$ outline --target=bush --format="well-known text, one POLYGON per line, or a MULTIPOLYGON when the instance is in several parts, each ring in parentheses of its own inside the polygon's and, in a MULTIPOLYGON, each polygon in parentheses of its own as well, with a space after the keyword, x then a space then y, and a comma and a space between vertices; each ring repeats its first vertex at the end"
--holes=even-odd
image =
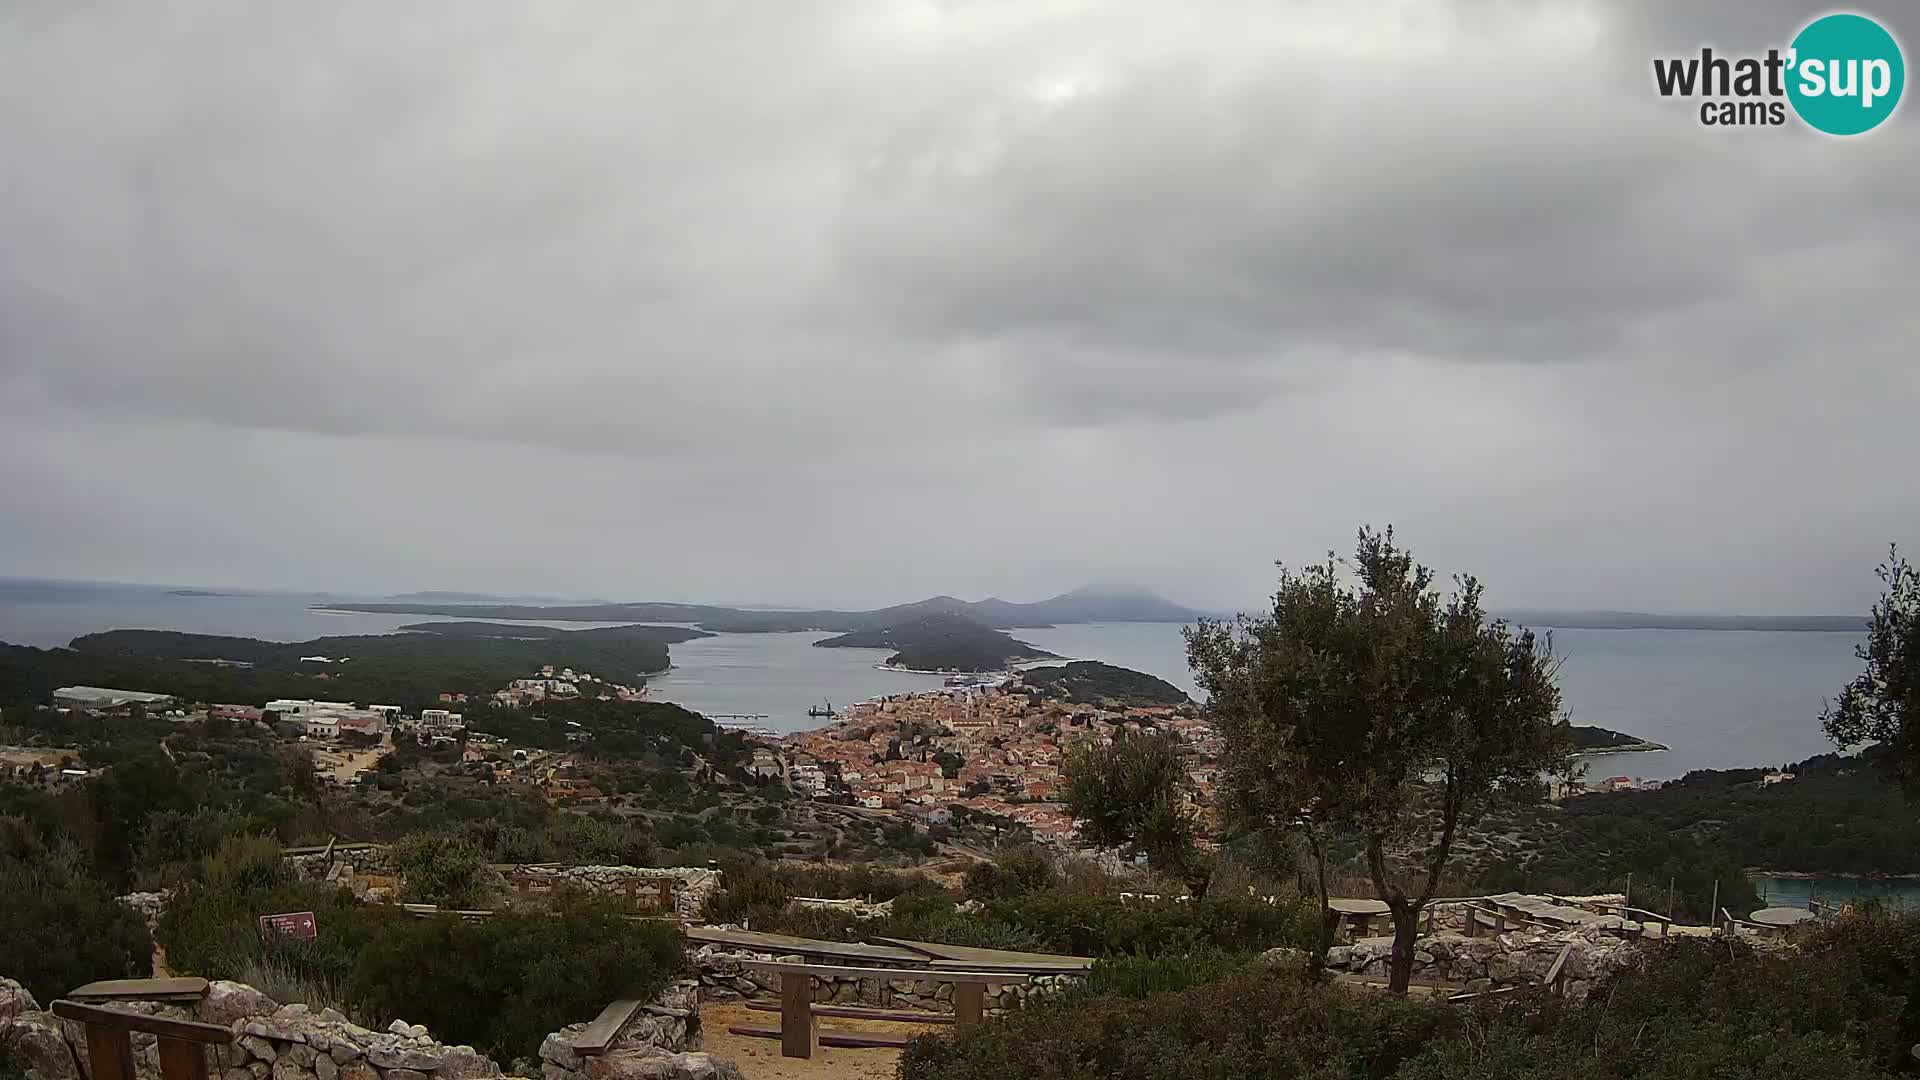
POLYGON ((1059 877, 1052 862, 1044 853, 1029 845, 1016 848, 998 858, 997 863, 979 862, 970 867, 965 875, 964 892, 969 899, 985 900, 1006 899, 1055 887, 1059 877))
POLYGON ((1048 950, 1096 957, 1120 954, 1154 956, 1210 951, 1247 952, 1282 946, 1308 947, 1312 942, 1313 912, 1305 901, 1270 904, 1251 898, 1208 898, 1186 901, 1092 897, 1052 891, 989 904, 985 915, 1047 943, 1048 950))
POLYGON ((80 851, 64 841, 50 841, 17 818, 0 817, 0 973, 19 981, 44 1004, 85 983, 99 979, 148 976, 151 972, 152 942, 144 922, 89 875, 80 851))
POLYGON ((1594 988, 1581 1006, 1540 993, 1502 1010, 1474 1013, 1462 1038, 1435 1042, 1398 1074, 1404 1080, 1446 1080, 1466 1076, 1539 1080, 1627 1078, 1634 1080, 1680 1080, 1695 1077, 1799 1077, 1860 1078, 1885 1076, 1872 1062, 1894 1063, 1905 1050, 1894 1039, 1898 1000, 1872 988, 1849 962, 1756 953, 1746 946, 1722 941, 1680 940, 1650 944, 1636 953, 1628 966, 1594 988))
POLYGON ((1459 1027, 1459 1015, 1442 1006, 1364 994, 1309 982, 1299 974, 1264 968, 1176 993, 1157 994, 1139 1001, 1116 998, 1073 999, 1030 1007, 952 1037, 929 1036, 916 1039, 900 1060, 900 1080, 1185 1080, 1196 1078, 1386 1077, 1435 1036, 1459 1027))
POLYGON ((480 908, 494 891, 494 876, 479 849, 463 837, 443 833, 408 836, 390 848, 394 866, 402 878, 405 893, 411 901, 458 909, 480 908))
POLYGON ((684 945, 678 929, 668 924, 625 919, 610 903, 564 898, 553 911, 505 912, 473 923, 448 916, 406 922, 393 928, 361 956, 348 985, 361 1011, 375 1018, 401 1017, 425 1025, 440 1041, 472 1044, 502 1061, 534 1056, 544 1035, 569 1023, 589 1021, 611 1001, 626 997, 651 999, 685 968, 684 945))
POLYGON ((1219 952, 1203 952, 1186 955, 1161 957, 1111 956, 1097 960, 1078 992, 1084 996, 1103 997, 1145 998, 1152 994, 1180 991, 1233 976, 1252 961, 1251 955, 1219 952))

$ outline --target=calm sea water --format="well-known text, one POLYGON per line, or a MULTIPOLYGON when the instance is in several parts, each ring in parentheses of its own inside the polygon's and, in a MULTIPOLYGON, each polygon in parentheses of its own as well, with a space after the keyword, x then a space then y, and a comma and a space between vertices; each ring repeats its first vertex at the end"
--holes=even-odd
MULTIPOLYGON (((1593 776, 1676 777, 1691 769, 1783 764, 1830 750, 1815 720, 1823 702, 1857 672, 1857 634, 1724 631, 1556 630, 1553 644, 1565 661, 1559 678, 1573 722, 1613 728, 1670 746, 1667 752, 1598 756, 1588 759, 1593 776)), ((56 583, 0 578, 0 641, 44 647, 62 646, 77 635, 118 628, 164 629, 295 641, 330 635, 387 633, 428 616, 326 613, 309 607, 345 598, 303 594, 181 596, 164 587, 56 583)), ((887 651, 813 648, 823 634, 724 634, 672 646, 673 670, 649 681, 655 696, 705 713, 765 716, 759 723, 781 732, 819 725, 807 708, 937 688, 942 678, 879 670, 887 651)), ((1068 658, 1101 660, 1159 676, 1196 695, 1178 624, 1081 624, 1015 632, 1016 636, 1068 658)), ((1755 881, 1772 903, 1804 907, 1809 891, 1836 902, 1867 895, 1890 895, 1920 903, 1920 886, 1912 884, 1766 878, 1755 881)), ((553 622, 555 626, 609 625, 553 622)))
MULTIPOLYGON (((1575 723, 1603 726, 1666 744, 1667 752, 1601 756, 1590 759, 1592 774, 1671 778, 1692 769, 1782 764, 1829 750, 1815 720, 1822 704, 1858 670, 1857 634, 1735 631, 1557 630, 1552 637, 1564 663, 1560 679, 1568 709, 1575 723)), ((0 640, 44 647, 64 645, 77 635, 115 628, 167 629, 292 641, 328 635, 388 633, 425 615, 327 614, 308 607, 340 598, 297 594, 181 596, 159 587, 41 582, 0 579, 0 640)), ((766 726, 783 731, 815 726, 807 708, 939 687, 941 678, 878 670, 885 651, 813 648, 821 634, 725 634, 672 646, 673 671, 650 682, 656 696, 703 712, 766 715, 766 726)), ((1195 694, 1178 624, 1080 624, 1016 632, 1039 647, 1072 658, 1096 659, 1155 674, 1195 694)))

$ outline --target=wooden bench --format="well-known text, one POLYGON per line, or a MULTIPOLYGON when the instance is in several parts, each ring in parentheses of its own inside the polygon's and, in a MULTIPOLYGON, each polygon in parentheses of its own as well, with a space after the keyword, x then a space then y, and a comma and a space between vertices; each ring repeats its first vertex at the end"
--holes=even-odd
POLYGON ((575 1052, 584 1056, 597 1056, 604 1053, 625 1024, 644 1007, 644 1002, 638 999, 620 999, 611 1003, 578 1035, 572 1039, 570 1045, 575 1052))
POLYGON ((164 1080, 208 1080, 208 1071, 204 1046, 227 1046, 234 1036, 226 1026, 148 1016, 60 999, 52 1003, 50 1012, 61 1018, 84 1023, 91 1080, 136 1080, 136 1069, 131 1042, 130 1032, 138 1031, 156 1036, 161 1070, 164 1080))
POLYGON ((68 993, 67 999, 90 1003, 107 1003, 121 1001, 144 1001, 178 1003, 196 1003, 206 996, 209 985, 207 979, 195 977, 108 980, 89 983, 68 993))
MULTIPOLYGON (((786 963, 774 961, 742 961, 742 966, 753 970, 776 973, 779 977, 781 1023, 778 1028, 731 1026, 728 1032, 749 1037, 779 1039, 784 1057, 808 1059, 821 1047, 904 1047, 909 1040, 902 1036, 845 1032, 821 1032, 817 1017, 835 1014, 816 1007, 812 1000, 814 978, 846 977, 922 981, 954 985, 954 1024, 968 1028, 983 1020, 985 989, 990 985, 1027 985, 1032 976, 1018 973, 944 970, 925 968, 878 968, 786 963)), ((869 1015, 866 1019, 894 1020, 895 1016, 869 1015)), ((929 1022, 914 1016, 911 1022, 929 1022)))

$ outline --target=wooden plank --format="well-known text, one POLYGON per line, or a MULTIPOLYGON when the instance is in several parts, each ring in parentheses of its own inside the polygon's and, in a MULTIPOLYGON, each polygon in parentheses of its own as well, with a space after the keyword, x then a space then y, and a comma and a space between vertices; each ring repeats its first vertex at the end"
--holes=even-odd
POLYGON ((954 993, 955 1017, 957 1026, 963 1028, 976 1026, 981 1023, 984 1016, 984 984, 973 982, 955 984, 954 993))
POLYGON ((577 1036, 571 1042, 572 1048, 579 1054, 591 1056, 603 1053, 621 1029, 645 1004, 640 999, 620 999, 611 1003, 577 1036))
POLYGON ((919 952, 895 946, 837 942, 750 931, 723 930, 707 927, 689 927, 684 931, 688 940, 701 943, 725 945, 761 952, 780 954, 784 953, 854 960, 896 962, 918 966, 927 964, 927 956, 919 952))
POLYGON ((899 938, 876 937, 872 940, 904 948, 931 958, 934 966, 951 968, 963 965, 972 970, 1011 971, 1024 971, 1036 974, 1049 974, 1090 970, 1094 962, 1093 958, 1065 955, 957 946, 899 938))
POLYGON ((1015 973, 934 969, 905 969, 806 964, 769 961, 740 961, 742 967, 785 975, 789 973, 811 976, 893 979, 957 984, 974 983, 985 985, 1028 985, 1033 977, 1026 973, 1015 973))
POLYGON ((1562 948, 1543 979, 1543 984, 1552 988, 1555 992, 1559 992, 1563 972, 1574 947, 1571 942, 1562 948))
POLYGON ((1481 992, 1464 993, 1452 995, 1447 1000, 1452 1003, 1464 1003, 1484 998, 1508 995, 1515 993, 1520 988, 1516 986, 1508 986, 1481 992))
MULTIPOLYGON (((818 1040, 820 1046, 832 1048, 872 1048, 903 1049, 911 1042, 912 1036, 883 1033, 870 1033, 824 1030, 819 1033, 818 1040)), ((784 1038, 780 1029, 736 1025, 726 1029, 732 1034, 748 1037, 778 1040, 784 1038)))
MULTIPOLYGON (((84 1027, 92 1080, 137 1080, 132 1054, 130 1034, 127 1028, 94 1023, 89 1023, 84 1027)), ((63 1016, 59 1011, 60 1002, 56 1002, 54 1012, 63 1016)))
POLYGON ((106 980, 85 984, 66 995, 68 999, 86 1001, 141 1000, 157 1000, 190 997, 196 1000, 206 995, 209 984, 207 979, 195 977, 106 980))
MULTIPOLYGON (((901 1011, 845 1006, 814 1004, 811 1011, 817 1016, 877 1021, 941 1025, 951 1025, 955 1023, 954 1016, 947 1014, 910 1011, 901 1011)), ((780 1005, 770 1002, 748 1001, 745 1007, 752 1011, 780 1012, 780 1005)))
POLYGON ((52 1003, 50 1011, 61 1018, 83 1022, 89 1026, 138 1031, 163 1037, 213 1045, 226 1045, 232 1041, 232 1032, 225 1026, 165 1018, 83 1004, 63 999, 52 1003))
POLYGON ((782 1056, 792 1058, 810 1059, 818 1046, 818 1022, 812 1011, 812 992, 811 979, 798 973, 786 972, 780 977, 782 1056))
POLYGON ((208 1080, 206 1052, 202 1044, 174 1038, 162 1037, 157 1042, 159 1060, 163 1080, 208 1080))

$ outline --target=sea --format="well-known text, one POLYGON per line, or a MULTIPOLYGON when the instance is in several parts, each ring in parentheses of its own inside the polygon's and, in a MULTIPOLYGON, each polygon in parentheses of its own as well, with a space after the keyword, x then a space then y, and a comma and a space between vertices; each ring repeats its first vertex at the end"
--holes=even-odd
MULTIPOLYGON (((1818 728, 1820 709, 1861 667, 1854 654, 1864 635, 1836 632, 1554 629, 1552 635, 1566 711, 1573 723, 1601 726, 1665 745, 1665 751, 1587 757, 1589 776, 1671 779, 1695 769, 1782 765, 1832 750, 1818 728)), ((0 578, 0 642, 41 647, 62 647, 78 635, 119 628, 160 629, 299 642, 322 636, 393 633, 407 623, 436 621, 433 616, 348 613, 326 605, 381 599, 330 594, 227 592, 155 586, 0 578)), ((728 634, 672 645, 670 672, 647 680, 652 696, 707 714, 780 732, 803 730, 824 722, 810 713, 888 695, 938 689, 942 677, 883 670, 884 650, 813 648, 824 633, 728 634)), ((1186 658, 1181 624, 1107 622, 1018 630, 1014 636, 1067 658, 1099 660, 1159 676, 1199 698, 1186 658)), ((1837 897, 1862 883, 1767 878, 1762 885, 1788 903, 1808 896, 1837 897)), ((542 625, 577 627, 617 624, 552 621, 542 625)))

